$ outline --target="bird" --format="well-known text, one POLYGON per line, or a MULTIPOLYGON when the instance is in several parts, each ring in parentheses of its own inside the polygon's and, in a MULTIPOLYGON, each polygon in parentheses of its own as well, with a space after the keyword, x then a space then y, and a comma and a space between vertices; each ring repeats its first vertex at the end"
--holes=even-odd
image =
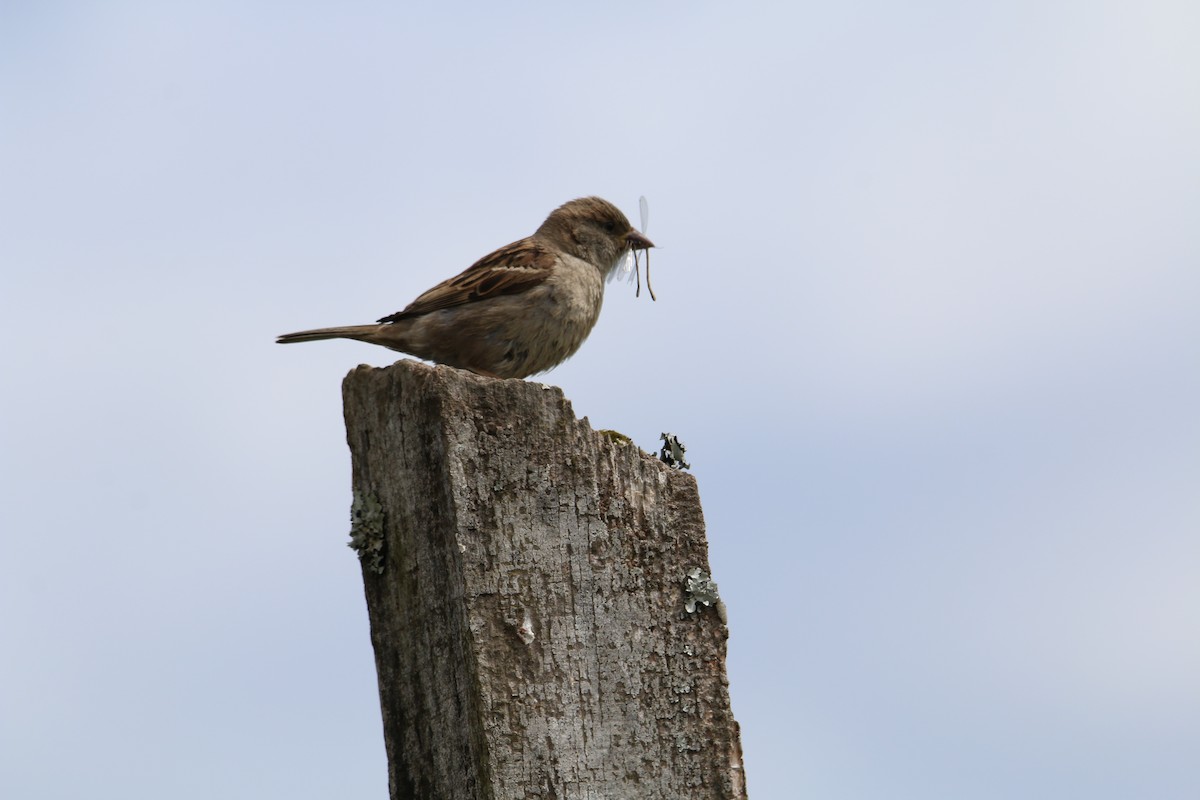
POLYGON ((314 329, 281 335, 276 341, 283 344, 341 338, 371 343, 413 356, 493 378, 523 378, 552 369, 576 353, 593 328, 601 311, 605 284, 630 250, 647 250, 655 245, 633 226, 616 206, 601 198, 592 196, 572 200, 553 210, 533 234, 487 254, 458 275, 432 287, 403 309, 372 324, 314 329))

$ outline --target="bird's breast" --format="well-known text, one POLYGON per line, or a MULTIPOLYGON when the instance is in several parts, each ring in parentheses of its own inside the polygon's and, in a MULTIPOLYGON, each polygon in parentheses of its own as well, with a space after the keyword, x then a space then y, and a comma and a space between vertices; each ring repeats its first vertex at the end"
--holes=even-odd
POLYGON ((561 265, 539 290, 544 293, 542 301, 532 305, 536 319, 527 319, 520 344, 527 360, 527 368, 530 374, 545 371, 564 361, 576 352, 590 333, 600 314, 603 298, 603 281, 598 269, 583 261, 571 260, 561 265))

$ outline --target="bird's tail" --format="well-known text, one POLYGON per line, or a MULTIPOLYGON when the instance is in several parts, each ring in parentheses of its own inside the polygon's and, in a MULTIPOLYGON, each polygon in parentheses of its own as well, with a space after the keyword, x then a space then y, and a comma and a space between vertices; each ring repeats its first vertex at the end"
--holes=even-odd
POLYGON ((277 339, 277 343, 283 344, 340 338, 345 338, 369 342, 376 342, 379 331, 382 326, 378 324, 349 326, 314 329, 281 335, 277 339))

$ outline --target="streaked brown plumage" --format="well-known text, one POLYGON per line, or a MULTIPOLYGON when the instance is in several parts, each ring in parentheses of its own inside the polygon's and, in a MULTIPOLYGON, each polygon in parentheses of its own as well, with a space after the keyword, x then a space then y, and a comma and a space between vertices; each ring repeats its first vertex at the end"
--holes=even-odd
POLYGON ((316 329, 279 336, 279 344, 345 337, 368 342, 422 358, 494 377, 522 378, 553 368, 575 353, 592 329, 601 311, 605 279, 616 269, 629 249, 644 249, 655 246, 632 226, 618 208, 597 196, 572 200, 552 212, 533 235, 496 250, 458 275, 425 292, 403 310, 379 320, 378 324, 316 329))

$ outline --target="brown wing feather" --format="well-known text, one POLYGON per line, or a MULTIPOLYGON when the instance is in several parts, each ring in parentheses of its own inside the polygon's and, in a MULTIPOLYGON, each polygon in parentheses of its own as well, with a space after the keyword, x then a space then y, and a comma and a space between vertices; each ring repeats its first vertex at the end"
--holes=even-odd
POLYGON ((401 311, 380 319, 381 323, 397 322, 439 310, 524 291, 544 281, 550 274, 555 257, 545 246, 530 237, 503 247, 484 257, 460 274, 441 283, 421 295, 401 311))

